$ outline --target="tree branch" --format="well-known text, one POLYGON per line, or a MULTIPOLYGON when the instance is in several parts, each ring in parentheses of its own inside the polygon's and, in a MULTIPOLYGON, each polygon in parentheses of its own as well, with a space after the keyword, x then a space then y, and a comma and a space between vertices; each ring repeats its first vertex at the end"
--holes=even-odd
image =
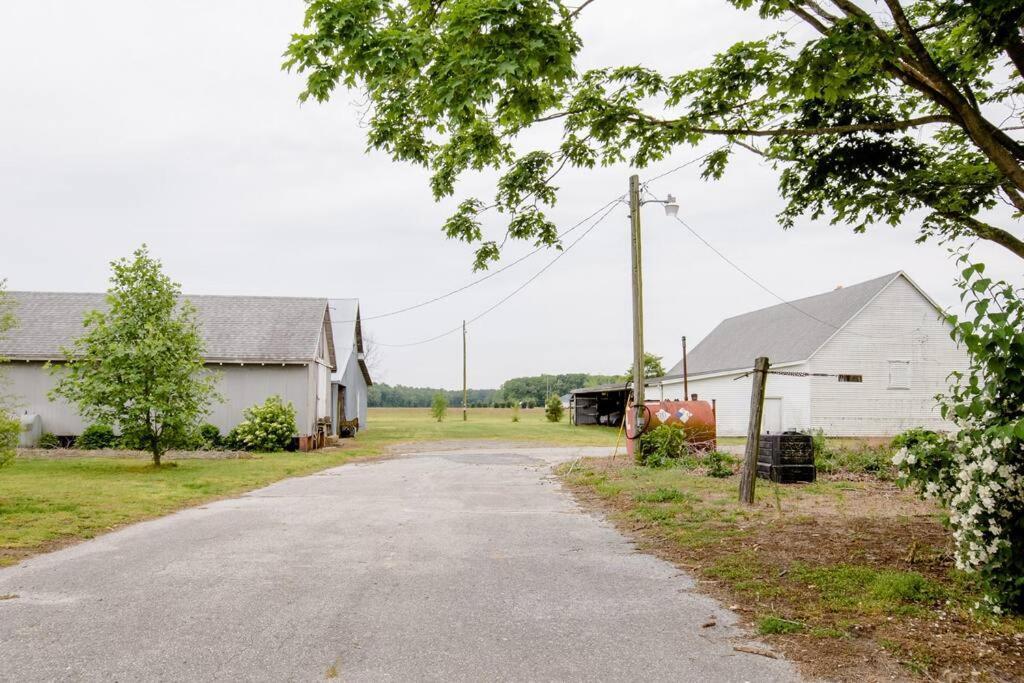
POLYGON ((585 0, 582 4, 577 7, 570 15, 570 19, 575 19, 582 11, 584 9, 596 0, 585 0))
POLYGON ((965 224, 971 232, 980 238, 999 244, 1024 260, 1024 241, 1005 230, 983 222, 971 216, 949 212, 938 212, 946 218, 965 224))
POLYGON ((763 129, 741 128, 709 128, 688 126, 680 120, 664 120, 641 114, 636 120, 666 127, 679 128, 686 131, 710 135, 761 137, 805 137, 834 134, 845 134, 864 131, 879 132, 897 131, 935 123, 957 123, 956 119, 948 115, 930 115, 899 121, 802 128, 785 128, 763 129))

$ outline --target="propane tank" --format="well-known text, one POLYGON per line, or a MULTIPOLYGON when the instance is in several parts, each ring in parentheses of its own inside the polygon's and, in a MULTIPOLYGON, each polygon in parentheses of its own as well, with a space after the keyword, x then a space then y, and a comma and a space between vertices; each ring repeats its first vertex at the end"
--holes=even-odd
POLYGON ((42 432, 42 422, 39 414, 30 414, 26 413, 20 419, 19 447, 33 448, 38 445, 42 432))
MULTIPOLYGON (((710 402, 702 400, 665 400, 645 402, 645 431, 650 431, 660 425, 665 424, 685 430, 686 440, 690 447, 699 451, 712 451, 717 449, 717 435, 715 410, 710 402)), ((635 434, 635 411, 627 410, 626 429, 627 434, 635 434)), ((627 454, 634 456, 635 439, 629 439, 627 443, 627 454)))

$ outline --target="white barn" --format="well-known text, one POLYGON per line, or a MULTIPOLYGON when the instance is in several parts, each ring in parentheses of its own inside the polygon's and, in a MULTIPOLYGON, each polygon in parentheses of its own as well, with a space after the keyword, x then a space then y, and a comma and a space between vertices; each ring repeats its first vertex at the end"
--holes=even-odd
MULTIPOLYGON (((767 380, 762 431, 821 430, 828 436, 891 436, 917 426, 941 431, 952 426, 939 415, 934 396, 947 389, 949 373, 967 368, 968 356, 950 337, 951 326, 942 318, 940 307, 902 271, 834 291, 740 315, 723 321, 688 354, 688 392, 716 403, 719 436, 741 436, 747 433, 752 378, 742 376, 750 370, 756 357, 769 357, 772 369, 792 373, 821 373, 827 377, 770 374, 767 380)), ((683 395, 682 360, 664 377, 648 381, 647 398, 680 399, 683 395)))
POLYGON ((335 371, 332 375, 332 423, 335 427, 334 433, 338 434, 338 426, 347 421, 358 420, 358 429, 365 429, 367 425, 367 409, 368 387, 372 385, 371 377, 365 361, 366 358, 362 333, 358 299, 330 299, 332 325, 337 362, 335 371))
MULTIPOLYGON (((315 435, 319 421, 331 415, 332 397, 331 373, 338 368, 328 299, 316 298, 237 296, 189 296, 184 297, 194 305, 205 344, 206 368, 219 374, 218 391, 225 401, 213 403, 207 420, 225 433, 241 421, 243 410, 277 394, 296 407, 299 436, 315 435)), ((86 427, 74 407, 61 400, 51 402, 47 395, 55 382, 44 363, 63 359, 62 349, 83 333, 83 317, 89 311, 108 307, 104 293, 10 292, 19 324, 0 344, 0 355, 11 360, 2 370, 18 410, 41 416, 43 430, 62 436, 76 436, 86 427)))

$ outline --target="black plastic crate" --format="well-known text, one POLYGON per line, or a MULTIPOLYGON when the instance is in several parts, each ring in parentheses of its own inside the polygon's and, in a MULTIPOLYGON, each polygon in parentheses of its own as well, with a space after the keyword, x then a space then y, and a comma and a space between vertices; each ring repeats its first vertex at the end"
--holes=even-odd
POLYGON ((757 474, 759 478, 766 479, 782 484, 791 483, 810 483, 816 481, 816 469, 814 465, 772 465, 768 463, 759 462, 757 468, 757 474))
POLYGON ((814 465, 814 459, 813 440, 811 436, 797 432, 785 432, 777 434, 766 434, 760 436, 758 462, 777 466, 814 465))

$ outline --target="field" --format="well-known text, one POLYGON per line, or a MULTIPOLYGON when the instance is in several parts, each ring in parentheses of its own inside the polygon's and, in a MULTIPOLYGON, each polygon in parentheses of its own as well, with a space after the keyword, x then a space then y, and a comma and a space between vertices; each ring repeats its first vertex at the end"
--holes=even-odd
POLYGON ((869 449, 832 456, 828 467, 836 469, 813 484, 774 486, 759 479, 756 506, 747 507, 737 503, 738 477, 710 478, 699 469, 652 469, 636 467, 625 459, 588 459, 562 476, 584 504, 604 511, 618 527, 635 538, 641 549, 663 557, 697 576, 702 591, 718 596, 767 641, 799 664, 809 676, 843 681, 903 679, 912 676, 941 680, 1014 680, 1024 666, 1024 619, 995 618, 971 611, 981 594, 969 577, 952 569, 949 532, 942 526, 938 507, 921 501, 887 481, 869 449))
POLYGON ((152 468, 145 454, 130 452, 84 451, 31 451, 21 453, 12 465, 0 471, 0 566, 13 564, 29 556, 101 534, 122 525, 162 515, 212 500, 237 495, 288 477, 307 474, 358 458, 381 457, 399 443, 437 441, 492 441, 561 445, 614 445, 617 434, 615 430, 546 422, 542 410, 522 410, 519 423, 513 423, 511 410, 471 409, 468 423, 454 409, 442 424, 431 419, 428 409, 370 409, 369 429, 338 447, 310 453, 245 454, 241 457, 214 458, 202 453, 170 453, 166 467, 152 468))

